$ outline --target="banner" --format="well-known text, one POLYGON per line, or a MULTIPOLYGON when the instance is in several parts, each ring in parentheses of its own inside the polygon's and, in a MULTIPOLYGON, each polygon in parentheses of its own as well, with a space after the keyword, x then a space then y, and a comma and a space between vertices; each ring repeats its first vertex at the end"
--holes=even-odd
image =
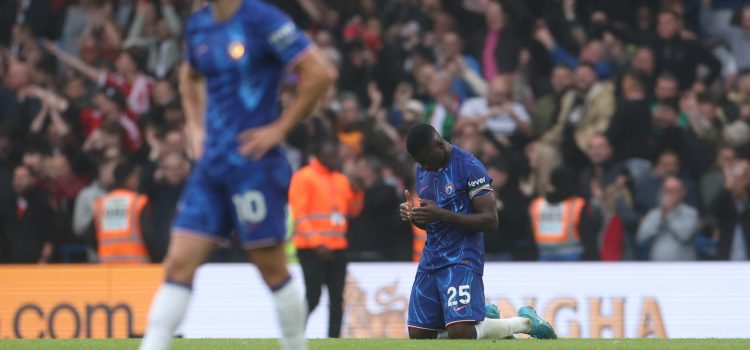
POLYGON ((112 337, 123 338, 140 336, 144 328, 146 317, 152 296, 163 277, 161 267, 150 265, 112 268, 95 265, 64 266, 60 265, 30 266, 0 266, 0 338, 99 338, 112 337))
MULTIPOLYGON (((750 321, 750 263, 488 263, 484 271, 486 301, 499 305, 503 317, 512 317, 520 306, 533 305, 544 318, 552 322, 561 337, 610 338, 614 337, 731 338, 750 337, 750 332, 745 325, 750 321)), ((137 337, 142 335, 150 302, 164 275, 158 266, 112 267, 82 265, 78 266, 0 266, 0 338, 137 337)), ((209 264, 198 270, 192 302, 177 335, 190 338, 264 338, 280 336, 271 295, 254 267, 243 264, 209 264)), ((343 336, 361 338, 397 338, 406 336, 406 311, 416 265, 409 263, 351 263, 348 270, 343 336)), ((327 334, 328 298, 324 291, 319 305, 309 318, 307 333, 309 337, 323 337, 327 334)), ((295 282, 304 290, 299 266, 291 266, 295 282)))

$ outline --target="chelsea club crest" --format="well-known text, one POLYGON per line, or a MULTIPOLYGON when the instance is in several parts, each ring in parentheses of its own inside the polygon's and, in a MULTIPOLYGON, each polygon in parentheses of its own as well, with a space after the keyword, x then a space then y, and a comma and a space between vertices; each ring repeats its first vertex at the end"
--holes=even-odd
POLYGON ((444 193, 447 195, 452 195, 455 191, 454 185, 451 183, 449 183, 445 185, 444 189, 444 193))

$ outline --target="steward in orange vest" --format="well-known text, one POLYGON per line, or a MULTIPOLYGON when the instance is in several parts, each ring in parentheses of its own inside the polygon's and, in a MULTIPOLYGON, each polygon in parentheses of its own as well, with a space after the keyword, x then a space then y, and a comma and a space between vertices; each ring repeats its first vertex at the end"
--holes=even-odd
POLYGON ((539 249, 539 258, 543 261, 574 261, 587 259, 590 255, 591 240, 587 230, 582 230, 588 218, 585 208, 586 204, 584 199, 575 195, 576 174, 570 169, 562 167, 556 169, 552 172, 550 180, 552 191, 543 196, 539 196, 532 201, 529 207, 529 211, 534 237, 539 249))
POLYGON ((136 192, 139 180, 139 170, 136 165, 129 163, 121 163, 114 169, 115 189, 96 201, 94 207, 94 220, 99 262, 105 264, 120 264, 147 263, 151 262, 147 241, 150 236, 150 218, 149 211, 145 209, 148 204, 148 198, 136 192))
POLYGON ((294 241, 305 281, 308 310, 310 314, 318 304, 321 295, 322 285, 327 285, 330 309, 328 336, 332 338, 340 337, 343 309, 343 294, 346 274, 347 258, 346 258, 348 218, 358 215, 362 209, 364 196, 362 190, 353 188, 348 178, 337 169, 341 169, 341 161, 338 155, 338 143, 332 140, 324 140, 316 146, 314 157, 308 165, 300 169, 292 176, 289 193, 289 202, 294 218, 294 241))
MULTIPOLYGON (((421 258, 427 238, 427 234, 425 230, 411 223, 412 233, 413 233, 412 256, 412 262, 419 262, 421 258)), ((418 207, 420 204, 419 199, 416 195, 412 195, 412 202, 415 207, 418 207)), ((412 187, 411 192, 413 193, 417 193, 416 189, 412 187)))

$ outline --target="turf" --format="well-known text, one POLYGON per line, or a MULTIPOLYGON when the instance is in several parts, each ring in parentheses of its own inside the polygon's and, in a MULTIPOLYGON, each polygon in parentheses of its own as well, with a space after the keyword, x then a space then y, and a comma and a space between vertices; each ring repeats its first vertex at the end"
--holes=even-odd
MULTIPOLYGON (((413 341, 405 340, 353 339, 311 340, 310 350, 346 350, 350 349, 363 350, 411 350, 421 349, 438 350, 491 349, 514 350, 520 349, 527 350, 644 350, 714 350, 750 349, 750 339, 671 339, 667 340, 647 339, 619 339, 613 340, 573 339, 549 341, 529 340, 478 341, 474 340, 455 341, 441 340, 413 341)), ((0 343, 0 349, 27 350, 35 349, 74 350, 136 350, 140 341, 131 339, 117 340, 106 339, 102 340, 14 340, 2 339, 0 343)), ((199 350, 210 349, 233 350, 254 350, 279 349, 278 343, 271 339, 180 339, 175 341, 172 350, 199 350)))

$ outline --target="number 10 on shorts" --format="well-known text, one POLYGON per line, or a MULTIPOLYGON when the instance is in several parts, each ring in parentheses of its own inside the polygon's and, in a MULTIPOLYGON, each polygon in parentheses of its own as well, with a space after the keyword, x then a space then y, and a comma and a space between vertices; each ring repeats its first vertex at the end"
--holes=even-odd
POLYGON ((457 290, 454 286, 449 287, 447 291, 448 297, 448 301, 447 305, 450 307, 457 306, 459 302, 465 305, 470 303, 471 299, 470 289, 470 285, 460 285, 457 290), (458 294, 459 299, 457 300, 455 299, 458 294))
POLYGON ((238 217, 240 221, 253 224, 258 223, 264 220, 267 214, 267 208, 264 196, 260 191, 254 190, 235 195, 232 198, 238 217))

